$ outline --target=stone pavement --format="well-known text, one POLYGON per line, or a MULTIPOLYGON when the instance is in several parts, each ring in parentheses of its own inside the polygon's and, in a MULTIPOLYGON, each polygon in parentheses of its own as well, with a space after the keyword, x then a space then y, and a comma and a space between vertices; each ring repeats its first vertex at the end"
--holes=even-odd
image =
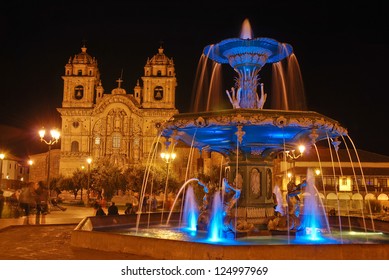
POLYGON ((72 206, 66 206, 66 211, 52 210, 49 214, 38 217, 35 214, 28 217, 0 219, 0 260, 116 260, 139 260, 146 259, 145 257, 129 254, 99 251, 72 247, 70 244, 71 234, 75 227, 83 218, 94 215, 95 211, 92 207, 72 206))

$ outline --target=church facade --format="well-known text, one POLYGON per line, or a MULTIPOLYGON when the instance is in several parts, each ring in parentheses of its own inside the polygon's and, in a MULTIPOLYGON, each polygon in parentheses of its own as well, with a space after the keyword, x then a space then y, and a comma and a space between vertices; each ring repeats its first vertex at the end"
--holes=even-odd
MULTIPOLYGON (((62 119, 60 160, 59 165, 59 174, 70 177, 74 171, 86 165, 87 158, 91 157, 94 162, 103 157, 108 159, 115 164, 121 167, 126 168, 134 164, 145 162, 153 146, 159 143, 155 141, 162 123, 179 112, 175 107, 175 94, 177 83, 173 59, 166 56, 161 46, 158 51, 151 59, 147 59, 141 81, 138 80, 132 92, 128 93, 121 85, 121 78, 117 79, 118 86, 109 93, 104 91, 96 58, 87 53, 87 48, 83 46, 80 53, 70 58, 65 67, 65 73, 62 77, 64 83, 62 107, 57 109, 62 119)), ((159 141, 163 144, 164 138, 159 141)))

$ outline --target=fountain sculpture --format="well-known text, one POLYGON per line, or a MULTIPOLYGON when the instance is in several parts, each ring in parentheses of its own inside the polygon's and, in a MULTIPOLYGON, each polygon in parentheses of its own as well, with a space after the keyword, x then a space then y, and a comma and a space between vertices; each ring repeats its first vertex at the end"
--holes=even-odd
MULTIPOLYGON (((240 38, 232 38, 205 47, 203 52, 206 57, 219 64, 229 64, 238 75, 235 86, 226 92, 233 109, 192 113, 182 113, 174 116, 161 127, 161 135, 174 144, 180 142, 203 153, 218 153, 225 159, 220 180, 214 183, 219 186, 212 188, 209 184, 198 179, 191 179, 191 183, 203 188, 205 194, 202 207, 193 207, 193 200, 184 207, 201 212, 187 219, 198 223, 192 230, 211 233, 212 237, 200 242, 168 228, 171 214, 162 228, 164 237, 150 238, 150 233, 143 235, 120 235, 122 247, 112 245, 108 248, 99 246, 99 237, 85 231, 97 228, 96 216, 80 224, 72 236, 72 241, 75 246, 98 249, 137 253, 158 258, 177 259, 272 259, 307 258, 311 259, 354 258, 354 250, 361 250, 361 258, 371 258, 370 252, 350 247, 341 247, 328 247, 322 248, 319 255, 314 246, 298 245, 290 246, 290 233, 295 232, 313 234, 315 240, 317 233, 327 234, 330 230, 327 222, 317 225, 304 223, 313 219, 314 212, 307 209, 316 209, 315 203, 305 198, 304 203, 306 207, 300 216, 300 202, 292 199, 313 186, 308 171, 306 180, 298 184, 290 185, 287 190, 281 188, 282 182, 275 182, 275 159, 281 155, 284 159, 290 155, 294 155, 297 146, 303 144, 308 148, 315 146, 318 141, 330 139, 336 149, 339 143, 338 139, 347 136, 347 130, 336 121, 318 113, 310 111, 263 109, 267 99, 263 83, 259 84, 259 72, 266 63, 277 63, 291 55, 294 49, 288 44, 280 43, 270 38, 254 38, 248 21, 245 20, 240 38), (258 242, 250 238, 271 229, 277 231, 276 219, 284 221, 284 228, 279 231, 289 235, 286 242, 268 235, 258 242), (213 221, 220 224, 223 241, 214 241, 213 221), (268 244, 278 244, 277 249, 269 248, 268 244), (179 235, 185 242, 172 240, 179 235), (223 246, 227 241, 230 246, 223 246), (260 94, 256 91, 260 86, 260 94), (277 217, 273 221, 270 217, 277 217)), ((103 217, 107 221, 104 225, 120 224, 119 218, 103 217)), ((388 258, 387 251, 375 248, 374 255, 388 258)), ((137 222, 147 220, 141 212, 137 218, 137 222)), ((331 243, 340 243, 336 240, 331 238, 331 243)), ((311 192, 310 197, 315 198, 315 193, 311 192)), ((194 192, 190 186, 188 194, 194 192)), ((186 182, 179 194, 186 188, 186 182)))

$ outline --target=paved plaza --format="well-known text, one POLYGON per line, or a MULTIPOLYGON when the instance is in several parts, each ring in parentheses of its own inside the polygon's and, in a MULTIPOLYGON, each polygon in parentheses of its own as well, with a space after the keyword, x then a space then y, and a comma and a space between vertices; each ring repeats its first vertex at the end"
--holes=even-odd
POLYGON ((72 231, 81 220, 88 216, 93 216, 95 212, 93 208, 73 206, 67 206, 66 211, 55 210, 48 214, 38 217, 32 214, 29 218, 25 217, 0 219, 0 260, 116 260, 125 260, 146 259, 145 257, 129 254, 91 250, 72 247, 70 244, 72 231))

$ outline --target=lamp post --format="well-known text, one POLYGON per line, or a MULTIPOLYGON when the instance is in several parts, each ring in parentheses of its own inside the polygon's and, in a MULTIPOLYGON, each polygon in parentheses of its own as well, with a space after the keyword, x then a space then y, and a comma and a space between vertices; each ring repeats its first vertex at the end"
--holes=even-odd
POLYGON ((28 175, 28 182, 32 181, 31 180, 30 176, 31 172, 31 168, 33 164, 34 163, 32 159, 29 159, 31 160, 27 160, 29 161, 27 162, 29 166, 28 175))
POLYGON ((306 149, 304 145, 300 145, 298 146, 299 154, 297 154, 296 155, 295 150, 288 151, 284 151, 284 152, 286 156, 287 157, 293 160, 294 160, 302 156, 305 150, 306 149))
POLYGON ((2 188, 2 184, 3 170, 3 161, 5 157, 5 154, 4 153, 0 153, 0 157, 1 163, 0 170, 1 174, 0 181, 0 189, 2 188))
POLYGON ((89 206, 90 198, 90 176, 91 174, 90 169, 92 161, 92 158, 90 157, 88 157, 86 161, 87 161, 88 165, 88 174, 87 191, 87 206, 89 206))
POLYGON ((292 180, 290 179, 296 175, 294 174, 293 174, 295 170, 295 160, 303 156, 303 154, 306 148, 304 145, 299 145, 298 148, 299 152, 297 155, 295 150, 285 151, 283 152, 285 156, 285 160, 288 159, 290 159, 292 162, 292 173, 288 173, 287 175, 289 179, 290 180, 292 180))
POLYGON ((49 203, 49 197, 51 196, 50 185, 49 186, 50 180, 50 159, 51 147, 58 142, 60 137, 60 133, 57 129, 53 129, 50 131, 51 139, 47 140, 44 138, 46 133, 46 130, 43 128, 39 131, 40 141, 48 145, 48 151, 47 170, 47 179, 48 197, 47 199, 49 203))
POLYGON ((163 201, 161 219, 161 224, 163 221, 163 217, 165 205, 165 201, 167 200, 167 190, 169 174, 169 165, 176 157, 176 153, 172 152, 171 153, 167 152, 163 153, 160 154, 160 155, 162 159, 166 164, 167 168, 167 172, 165 186, 164 197, 163 201))

